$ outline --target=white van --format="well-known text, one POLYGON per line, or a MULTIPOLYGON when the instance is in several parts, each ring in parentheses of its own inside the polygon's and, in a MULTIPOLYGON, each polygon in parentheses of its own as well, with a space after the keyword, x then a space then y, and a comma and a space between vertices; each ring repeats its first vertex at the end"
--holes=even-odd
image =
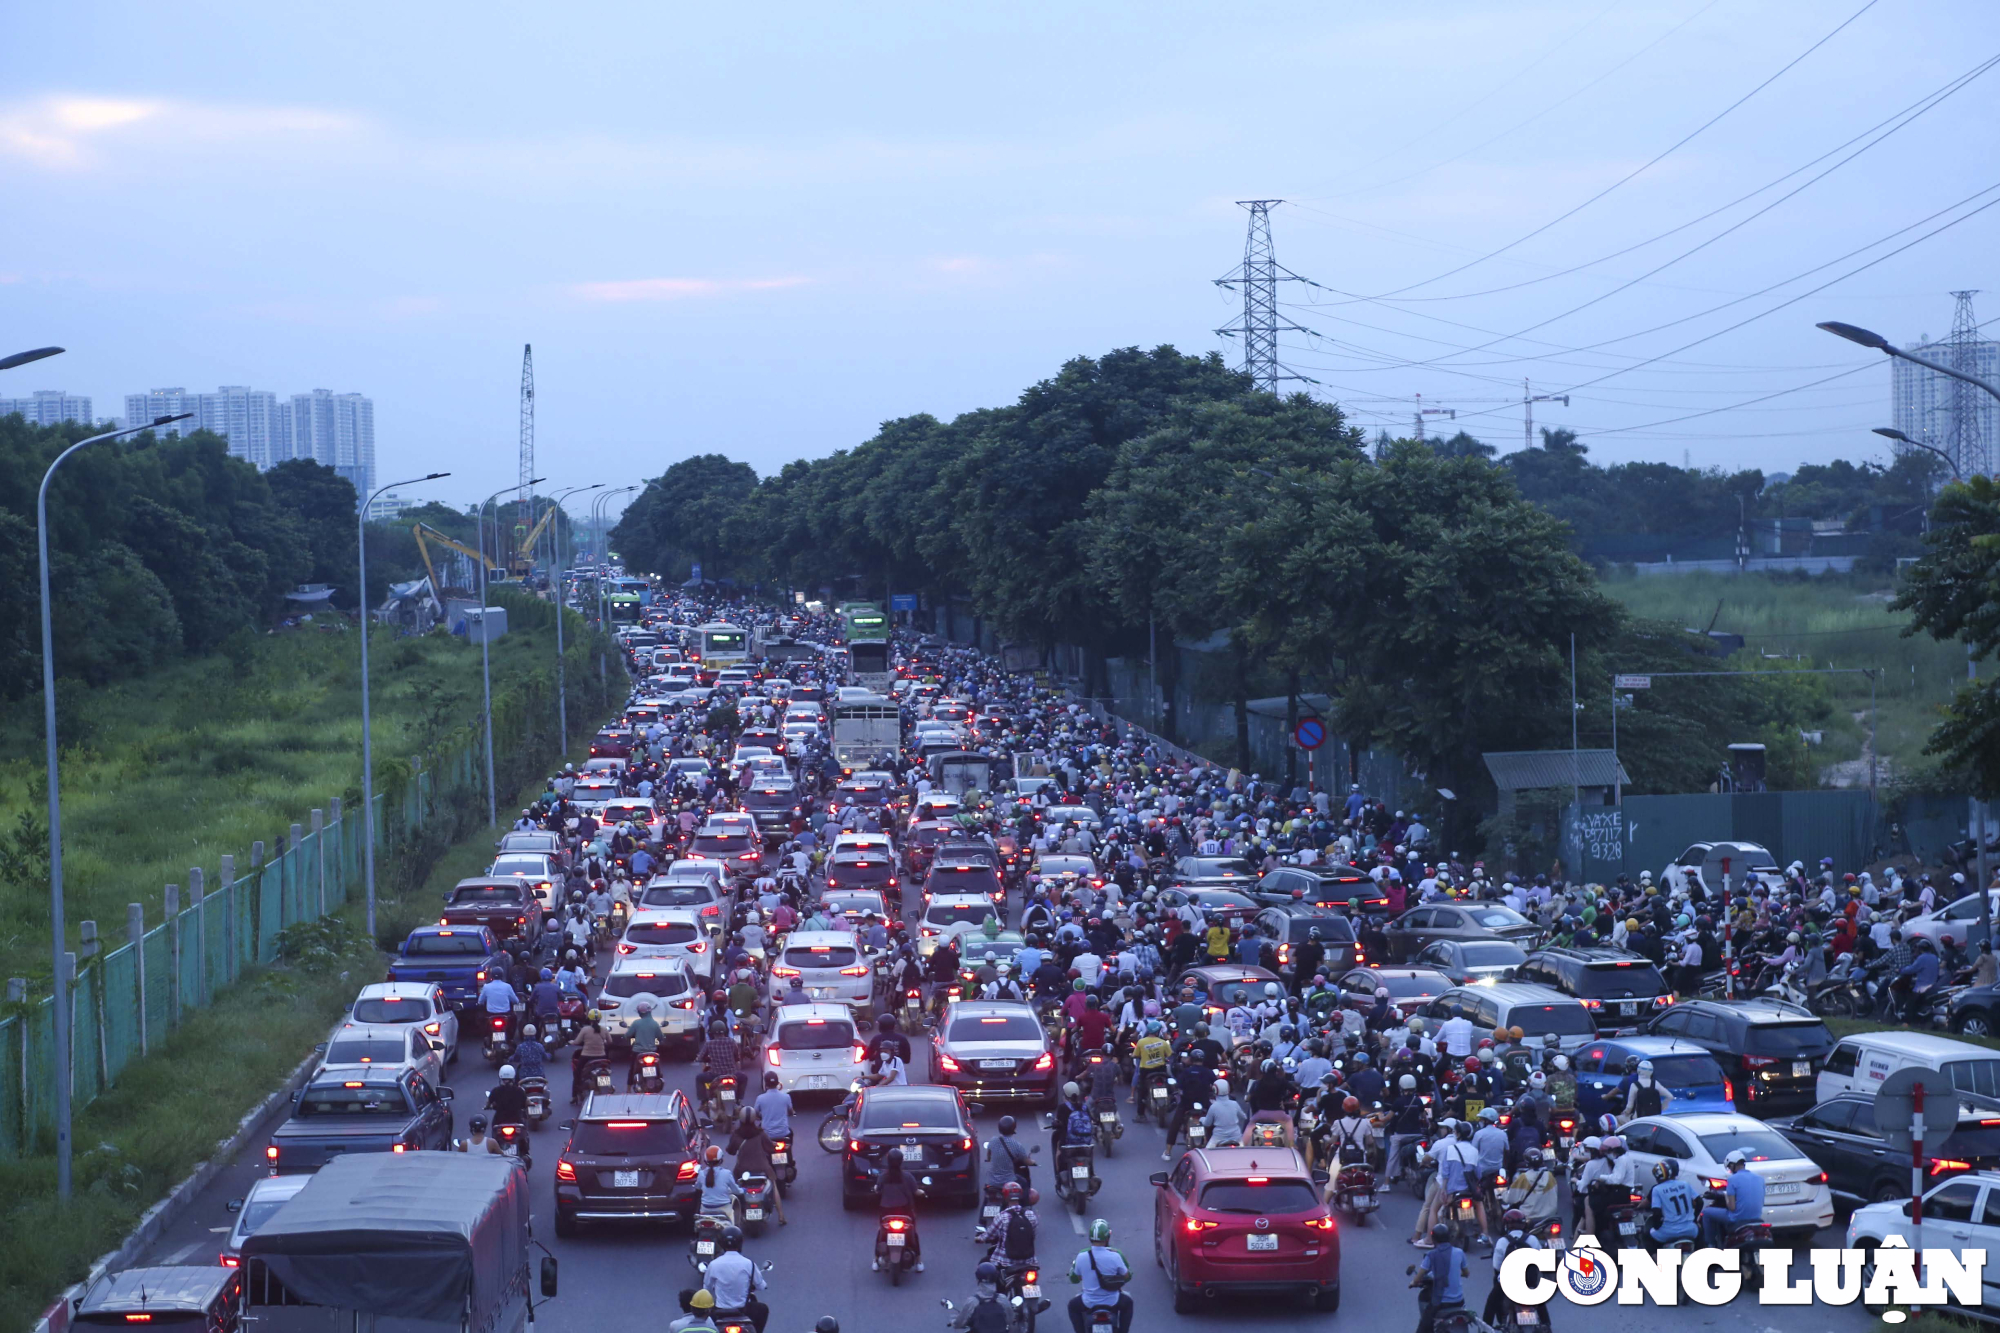
POLYGON ((2000 1052, 1942 1036, 1904 1031, 1887 1031, 1843 1037, 1827 1056, 1816 1080, 1816 1098, 1820 1103, 1840 1093, 1855 1092, 1872 1096, 1890 1074, 1912 1065, 1935 1070, 1948 1079, 1955 1093, 1985 1106, 2000 1107, 2000 1052))

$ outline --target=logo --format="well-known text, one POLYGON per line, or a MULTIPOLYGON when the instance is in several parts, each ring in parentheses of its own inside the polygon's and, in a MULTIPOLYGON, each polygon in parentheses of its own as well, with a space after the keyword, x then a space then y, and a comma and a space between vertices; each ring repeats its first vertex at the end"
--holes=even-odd
MULTIPOLYGON (((1758 1264, 1757 1300, 1764 1305, 1863 1305, 1888 1307, 1954 1304, 1976 1307, 1981 1303, 1985 1249, 1912 1248, 1902 1236, 1889 1235, 1874 1249, 1811 1249, 1795 1263, 1792 1249, 1774 1247, 1757 1249, 1625 1250, 1615 1257, 1601 1250, 1594 1236, 1582 1235, 1568 1251, 1510 1247, 1497 1278, 1505 1297, 1521 1305, 1541 1305, 1560 1292, 1577 1305, 1598 1305, 1616 1297, 1618 1305, 1679 1305, 1684 1297, 1699 1305, 1726 1305, 1741 1293, 1750 1264, 1758 1264)), ((1901 1322, 1902 1310, 1884 1309, 1884 1322, 1901 1322)))
POLYGON ((1598 1249, 1574 1247, 1563 1253, 1557 1281, 1566 1296, 1575 1304, 1594 1305, 1608 1298, 1616 1285, 1617 1275, 1615 1266, 1607 1254, 1598 1249))
POLYGON ((1268 1218, 1262 1217, 1255 1219, 1254 1225, 1256 1229, 1260 1231, 1267 1230, 1270 1224, 1268 1218))

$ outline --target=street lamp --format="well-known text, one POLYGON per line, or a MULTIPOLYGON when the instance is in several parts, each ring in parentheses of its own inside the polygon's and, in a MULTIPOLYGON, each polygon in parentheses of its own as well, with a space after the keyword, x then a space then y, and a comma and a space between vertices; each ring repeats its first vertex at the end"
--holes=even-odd
MULTIPOLYGON (((608 630, 608 585, 603 572, 608 566, 608 527, 603 526, 608 517, 603 511, 606 504, 617 496, 645 488, 643 484, 634 484, 603 493, 593 505, 593 512, 598 521, 598 545, 597 560, 600 572, 598 578, 599 628, 601 633, 608 630)), ((604 672, 601 653, 601 677, 604 672)))
POLYGON ((1962 482, 1963 478, 1958 463, 1945 451, 1931 444, 1911 438, 1901 431, 1892 427, 1872 428, 1874 433, 1904 444, 1927 450, 1943 459, 1951 469, 1955 481, 1962 482))
MULTIPOLYGON (((37 523, 44 706, 46 782, 48 807, 53 958, 52 1036, 55 1049, 57 1180, 59 1198, 67 1200, 72 1192, 71 1091, 73 1052, 71 1048, 69 982, 66 972, 66 938, 51 605, 51 582, 46 498, 52 478, 63 462, 88 445, 136 434, 192 417, 192 412, 158 417, 145 424, 92 436, 67 447, 47 467, 38 490, 36 516, 37 523)), ((8 366, 55 354, 59 349, 42 349, 5 359, 8 366)))
MULTIPOLYGON (((51 346, 21 352, 0 358, 0 370, 10 369, 63 353, 65 348, 51 346)), ((136 429, 148 429, 151 427, 142 427, 136 429)))
MULTIPOLYGON (((488 561, 484 553, 484 517, 487 507, 501 495, 524 489, 546 479, 538 477, 496 491, 479 505, 476 514, 479 535, 480 561, 480 628, 481 634, 486 772, 489 803, 489 826, 497 826, 497 796, 492 729, 490 675, 490 646, 491 632, 488 601, 488 561)), ((496 521, 496 556, 499 545, 496 521)))
POLYGON ((558 531, 567 517, 561 506, 563 500, 576 493, 600 489, 604 483, 597 483, 586 486, 575 487, 558 494, 553 501, 557 508, 557 513, 551 525, 555 570, 552 582, 556 612, 556 637, 558 680, 558 702, 561 749, 566 753, 569 732, 567 728, 563 633, 563 616, 565 608, 565 549, 558 531))
POLYGON ((1945 375, 1980 387, 1997 399, 2000 399, 2000 388, 1981 378, 1894 346, 1880 335, 1869 330, 1837 321, 1818 322, 1817 327, 1862 346, 1881 351, 1890 357, 1903 359, 1945 375))
MULTIPOLYGON (((370 939, 374 939, 376 928, 375 836, 373 816, 372 749, 368 650, 370 623, 369 600, 366 578, 366 525, 368 512, 377 497, 394 488, 449 476, 447 472, 435 472, 424 476, 379 487, 367 497, 358 510, 357 529, 358 576, 361 619, 361 711, 362 729, 364 857, 366 896, 366 929, 370 939)), ((437 590, 432 588, 432 597, 437 598, 437 590)))

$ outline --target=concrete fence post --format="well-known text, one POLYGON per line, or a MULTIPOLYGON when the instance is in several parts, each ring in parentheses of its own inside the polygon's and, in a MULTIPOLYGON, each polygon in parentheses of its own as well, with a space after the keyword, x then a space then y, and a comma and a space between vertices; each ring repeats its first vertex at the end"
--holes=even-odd
POLYGON ((271 961, 263 956, 263 871, 266 859, 265 844, 262 840, 253 840, 250 854, 250 882, 255 886, 250 917, 252 924, 253 941, 251 945, 254 961, 261 964, 271 961))
POLYGON ((220 856, 220 893, 224 911, 223 934, 227 965, 225 969, 225 980, 232 983, 239 974, 241 961, 238 949, 238 923, 239 909, 235 881, 235 855, 225 853, 220 856))
POLYGON ((333 844, 336 849, 335 864, 336 885, 340 892, 344 904, 347 900, 354 881, 354 869, 348 854, 347 842, 342 821, 343 805, 341 797, 330 797, 327 809, 327 822, 333 844))
POLYGON ((301 908, 304 909, 309 881, 306 876, 306 868, 302 863, 300 851, 304 835, 303 825, 294 822, 289 828, 289 839, 287 846, 293 881, 297 887, 301 908))
POLYGON ((148 1015, 147 1011, 148 983, 144 940, 145 932, 143 903, 129 903, 127 911, 127 934, 134 958, 135 994, 137 1013, 137 1036, 142 1057, 149 1053, 148 1015))
POLYGON ((194 945, 196 961, 194 994, 190 1000, 196 1008, 208 1004, 209 990, 207 945, 207 898, 204 873, 198 866, 189 870, 189 902, 194 911, 195 938, 194 945))
POLYGON ((164 922, 167 933, 168 959, 167 983, 168 991, 168 1031, 178 1026, 182 1009, 182 948, 179 889, 178 885, 168 884, 164 888, 163 903, 164 922))
POLYGON ((323 917, 327 912, 325 835, 326 822, 324 810, 315 808, 309 813, 314 843, 314 871, 317 890, 318 914, 323 917))
POLYGON ((75 1098, 75 1077, 76 1061, 74 1057, 74 1044, 76 1031, 77 993, 76 979, 78 974, 77 955, 73 952, 64 952, 62 965, 63 983, 69 1003, 69 1029, 71 1049, 68 1067, 72 1106, 75 1098))

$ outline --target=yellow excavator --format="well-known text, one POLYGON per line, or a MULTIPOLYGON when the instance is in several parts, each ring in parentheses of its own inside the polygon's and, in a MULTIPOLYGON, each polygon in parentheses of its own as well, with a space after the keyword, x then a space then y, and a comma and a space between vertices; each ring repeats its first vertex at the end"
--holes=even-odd
POLYGON ((546 506, 540 519, 517 541, 515 553, 509 563, 510 574, 517 580, 523 580, 532 572, 536 542, 557 511, 554 504, 546 506))
MULTIPOLYGON (((477 569, 486 558, 482 553, 419 521, 411 528, 435 593, 441 597, 446 586, 439 578, 432 560, 428 543, 434 542, 469 558, 477 569)), ((488 583, 508 581, 508 571, 496 566, 486 565, 488 583)))

